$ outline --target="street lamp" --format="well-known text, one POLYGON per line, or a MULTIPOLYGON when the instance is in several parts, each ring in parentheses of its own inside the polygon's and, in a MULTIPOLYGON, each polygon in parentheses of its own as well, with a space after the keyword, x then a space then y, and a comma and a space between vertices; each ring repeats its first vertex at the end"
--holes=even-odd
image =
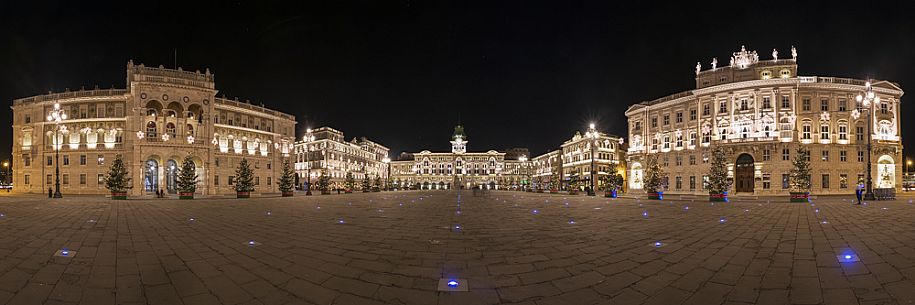
POLYGON ((595 153, 596 147, 599 141, 600 134, 595 128, 595 124, 591 123, 585 137, 589 139, 589 145, 591 149, 590 164, 591 162, 590 171, 590 187, 588 191, 588 196, 595 196, 596 181, 595 180, 595 153))
POLYGON ((311 181, 310 183, 311 177, 310 170, 312 166, 311 165, 309 159, 310 152, 309 143, 314 140, 314 136, 312 133, 312 129, 308 128, 304 137, 303 135, 303 140, 305 148, 305 160, 307 171, 306 196, 312 196, 311 187, 311 181))
POLYGON ((387 170, 384 182, 385 183, 384 188, 385 191, 388 191, 389 189, 390 166, 391 159, 387 156, 382 159, 382 162, 387 165, 387 170))
POLYGON ((55 123, 55 134, 54 141, 52 141, 52 145, 56 144, 55 151, 55 191, 52 198, 62 198, 62 194, 60 192, 59 154, 59 151, 62 146, 60 133, 66 131, 66 126, 59 125, 62 121, 67 119, 67 115, 63 109, 62 110, 59 103, 55 103, 52 110, 48 112, 47 121, 55 123))
MULTIPOLYGON (((527 166, 527 156, 523 155, 519 157, 519 161, 521 162, 521 174, 522 178, 521 185, 521 189, 522 191, 526 191, 525 184, 525 180, 527 180, 527 170, 526 172, 527 166)), ((530 184, 530 181, 527 181, 528 184, 530 184)))
POLYGON ((9 163, 5 161, 3 162, 4 172, 4 177, 3 182, 8 184, 10 184, 6 181, 10 179, 8 178, 10 175, 9 171, 9 163))
POLYGON ((869 81, 865 83, 865 91, 857 95, 856 98, 857 103, 856 108, 851 114, 853 118, 857 120, 859 118, 862 111, 867 111, 867 159, 866 174, 867 172, 866 183, 866 192, 864 195, 864 200, 874 200, 875 196, 873 192, 872 183, 871 165, 872 143, 872 133, 871 128, 873 112, 872 108, 875 104, 880 103, 880 97, 875 95, 870 82, 869 81))

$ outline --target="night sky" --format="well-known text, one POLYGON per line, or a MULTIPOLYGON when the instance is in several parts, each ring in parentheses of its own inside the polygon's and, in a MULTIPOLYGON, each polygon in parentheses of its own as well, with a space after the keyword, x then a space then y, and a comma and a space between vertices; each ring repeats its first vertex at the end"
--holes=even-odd
MULTIPOLYGON (((83 87, 124 88, 126 61, 170 67, 177 65, 189 71, 211 69, 220 93, 296 115, 300 136, 307 127, 333 126, 349 138, 365 136, 390 148, 394 157, 402 151, 448 151, 452 127, 460 121, 465 127, 471 151, 528 147, 534 156, 555 148, 593 120, 603 132, 626 135, 624 111, 629 105, 694 88, 694 65, 700 60, 706 70, 712 57, 726 64, 730 54, 744 45, 768 60, 774 47, 787 57, 793 44, 798 50, 800 75, 888 79, 911 91, 902 100, 905 105, 915 92, 915 22, 907 3, 883 1, 858 2, 855 6, 819 1, 806 5, 780 1, 758 2, 756 6, 710 5, 693 1, 666 7, 648 0, 629 3, 558 1, 307 1, 291 4, 256 1, 198 3, 183 2, 125 1, 101 4, 0 0, 0 100, 9 105, 17 98, 83 87)), ((0 111, 0 153, 8 159, 11 144, 10 111, 0 111)), ((912 143, 915 130, 903 120, 903 143, 912 143)), ((912 115, 914 107, 903 105, 903 117, 912 115)))

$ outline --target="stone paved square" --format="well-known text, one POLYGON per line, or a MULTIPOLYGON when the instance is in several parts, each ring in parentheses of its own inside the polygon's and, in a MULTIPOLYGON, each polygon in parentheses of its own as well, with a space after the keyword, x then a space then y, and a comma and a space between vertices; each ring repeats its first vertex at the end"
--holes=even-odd
POLYGON ((103 198, 70 196, 57 200, 31 196, 1 196, 0 207, 0 304, 910 304, 915 301, 914 205, 907 199, 871 202, 865 206, 852 205, 849 197, 819 197, 811 203, 788 203, 786 198, 738 198, 729 203, 710 203, 700 198, 669 198, 659 201, 496 191, 480 197, 469 191, 403 191, 285 198, 267 197, 249 199, 210 198, 187 201, 168 199, 141 199, 114 201, 103 198), (440 279, 463 279, 468 292, 438 291, 440 279), (859 260, 842 264, 836 258, 848 254, 859 260), (76 254, 69 257, 54 256, 64 247, 76 254))

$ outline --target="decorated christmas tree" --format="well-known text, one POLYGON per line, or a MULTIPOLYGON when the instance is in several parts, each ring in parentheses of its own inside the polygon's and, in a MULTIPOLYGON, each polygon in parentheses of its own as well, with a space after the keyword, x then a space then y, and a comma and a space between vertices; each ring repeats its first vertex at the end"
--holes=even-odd
POLYGON ((708 180, 706 183, 705 187, 709 192, 709 194, 724 194, 731 189, 730 188, 732 181, 728 177, 727 167, 726 162, 727 162, 725 153, 720 147, 716 147, 712 152, 712 156, 711 165, 708 174, 708 180))
POLYGON ((372 190, 375 191, 379 191, 379 190, 381 186, 381 177, 378 175, 376 175, 374 180, 372 190))
POLYGON ((123 161, 122 155, 118 154, 113 162, 105 179, 106 187, 112 194, 112 199, 126 199, 126 191, 132 188, 129 184, 131 178, 129 178, 129 173, 123 161))
POLYGON ((293 192, 294 185, 296 176, 294 172, 289 163, 288 159, 283 161, 282 174, 278 182, 279 190, 283 193, 289 193, 293 192))
POLYGON ((361 185, 363 192, 368 192, 370 189, 370 182, 369 175, 364 173, 361 185))
POLYGON ((242 159, 238 166, 236 170, 235 187, 236 192, 250 192, 254 191, 253 175, 253 171, 249 163, 246 159, 242 159))
POLYGON ((347 172, 344 180, 345 186, 348 192, 353 190, 355 185, 354 174, 353 176, 352 172, 347 172))
POLYGON ((613 191, 618 190, 622 187, 623 183, 623 179, 622 175, 621 175, 616 172, 610 172, 604 179, 605 187, 606 191, 613 191))
POLYGON ((318 189, 321 190, 322 194, 328 194, 329 192, 330 179, 329 177, 323 169, 318 179, 318 189))
POLYGON ((664 174, 662 169, 658 161, 656 156, 649 156, 647 159, 647 172, 645 176, 644 183, 644 187, 646 191, 650 194, 655 193, 659 193, 661 190, 661 178, 664 174))
POLYGON ((796 155, 793 161, 793 167, 790 173, 789 179, 791 187, 794 192, 809 192, 811 187, 810 174, 811 170, 809 160, 809 150, 802 148, 797 148, 796 155))
POLYGON ((193 199, 193 195, 196 190, 198 176, 196 173, 196 167, 190 155, 185 157, 185 158, 181 166, 178 171, 177 184, 180 199, 193 199))

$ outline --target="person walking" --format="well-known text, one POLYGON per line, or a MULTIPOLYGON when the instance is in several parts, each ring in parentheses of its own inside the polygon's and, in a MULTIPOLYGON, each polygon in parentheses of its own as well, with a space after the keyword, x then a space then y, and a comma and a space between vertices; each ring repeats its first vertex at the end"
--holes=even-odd
POLYGON ((862 201, 863 190, 864 186, 863 183, 859 183, 856 188, 856 191, 857 205, 861 205, 862 201))
POLYGON ((48 198, 52 198, 53 196, 53 192, 52 188, 49 187, 48 194, 48 198))

